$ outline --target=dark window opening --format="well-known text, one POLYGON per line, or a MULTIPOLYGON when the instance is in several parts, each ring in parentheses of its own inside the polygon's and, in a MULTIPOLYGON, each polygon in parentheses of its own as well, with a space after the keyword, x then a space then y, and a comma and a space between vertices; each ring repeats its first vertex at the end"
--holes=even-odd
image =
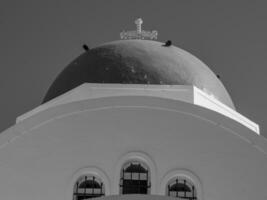
POLYGON ((74 187, 73 200, 84 200, 92 198, 100 197, 105 195, 104 192, 104 186, 102 182, 95 177, 93 176, 81 176, 77 181, 74 187))
POLYGON ((175 197, 182 200, 197 200, 196 191, 194 185, 189 181, 183 178, 176 178, 176 179, 168 184, 167 189, 167 195, 173 197, 175 197))
POLYGON ((124 166, 122 170, 121 175, 120 186, 121 194, 148 194, 150 191, 150 187, 149 174, 149 170, 145 166, 138 162, 132 162, 125 165, 124 166))

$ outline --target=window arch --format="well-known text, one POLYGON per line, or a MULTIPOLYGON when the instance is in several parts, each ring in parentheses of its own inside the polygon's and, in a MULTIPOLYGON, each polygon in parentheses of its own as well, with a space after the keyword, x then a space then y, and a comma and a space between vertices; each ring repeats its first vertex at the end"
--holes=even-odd
POLYGON ((87 199, 92 198, 103 196, 105 195, 105 190, 103 182, 97 177, 92 175, 83 175, 77 180, 74 186, 73 193, 73 200, 83 200, 87 199))
POLYGON ((145 164, 140 162, 141 161, 132 161, 123 165, 121 172, 120 185, 120 193, 123 194, 149 194, 150 192, 151 185, 150 180, 150 173, 149 169, 145 164))
POLYGON ((167 186, 167 195, 173 197, 175 197, 182 200, 197 200, 197 196, 195 187, 193 183, 189 180, 183 177, 177 177, 169 181, 169 182, 167 186))

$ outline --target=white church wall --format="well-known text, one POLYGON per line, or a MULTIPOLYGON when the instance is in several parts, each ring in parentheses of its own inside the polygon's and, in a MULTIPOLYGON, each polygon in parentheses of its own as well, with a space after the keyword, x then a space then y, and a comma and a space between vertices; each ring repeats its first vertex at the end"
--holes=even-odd
POLYGON ((147 85, 129 84, 125 85, 121 84, 102 84, 86 83, 48 102, 39 106, 36 108, 22 115, 17 118, 16 122, 19 122, 32 116, 40 112, 55 106, 62 105, 68 103, 80 101, 88 99, 96 99, 105 97, 116 96, 147 96, 164 98, 182 101, 190 103, 204 107, 220 113, 240 123, 250 129, 254 131, 255 133, 260 134, 259 126, 255 123, 219 101, 194 86, 174 85, 176 86, 166 85, 147 85))
MULTIPOLYGON (((266 154, 253 146, 248 135, 258 136, 242 125, 215 112, 184 102, 152 97, 111 97, 70 103, 48 109, 19 123, 4 133, 0 153, 0 192, 2 198, 8 200, 19 199, 23 200, 36 199, 44 200, 46 199, 71 200, 71 185, 80 172, 99 170, 94 172, 102 175, 108 184, 109 192, 114 195, 118 194, 118 169, 121 163, 127 160, 127 155, 145 160, 152 170, 151 177, 152 185, 151 194, 162 194, 162 184, 168 173, 185 171, 193 174, 192 178, 198 184, 201 189, 198 194, 199 200, 252 199, 263 199, 267 197, 265 189, 267 163, 266 154), (13 133, 14 129, 18 133, 13 133)), ((267 143, 261 144, 266 147, 267 143)))

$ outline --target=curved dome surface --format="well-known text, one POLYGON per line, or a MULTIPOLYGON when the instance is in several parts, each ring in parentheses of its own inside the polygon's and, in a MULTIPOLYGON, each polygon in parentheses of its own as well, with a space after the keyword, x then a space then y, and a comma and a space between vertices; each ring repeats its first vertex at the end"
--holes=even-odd
POLYGON ((80 85, 84 83, 109 83, 132 84, 150 84, 173 85, 193 85, 213 96, 226 105, 234 109, 233 103, 228 93, 221 82, 211 70, 206 65, 193 55, 181 49, 174 46, 166 47, 162 43, 148 40, 120 40, 103 44, 92 49, 84 53, 68 65, 58 76, 49 89, 42 103, 44 103, 80 85))

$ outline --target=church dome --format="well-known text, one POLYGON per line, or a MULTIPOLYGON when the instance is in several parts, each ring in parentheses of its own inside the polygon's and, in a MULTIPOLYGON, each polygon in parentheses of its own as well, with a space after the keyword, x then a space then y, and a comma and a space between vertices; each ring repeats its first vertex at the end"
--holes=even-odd
POLYGON ((193 85, 230 107, 234 109, 234 105, 228 93, 222 83, 212 71, 206 65, 193 55, 181 49, 174 46, 163 46, 163 43, 149 40, 119 40, 100 45, 85 52, 68 65, 58 76, 49 89, 42 103, 44 103, 80 85, 84 83, 103 83, 126 84, 143 84, 166 85, 193 85))

